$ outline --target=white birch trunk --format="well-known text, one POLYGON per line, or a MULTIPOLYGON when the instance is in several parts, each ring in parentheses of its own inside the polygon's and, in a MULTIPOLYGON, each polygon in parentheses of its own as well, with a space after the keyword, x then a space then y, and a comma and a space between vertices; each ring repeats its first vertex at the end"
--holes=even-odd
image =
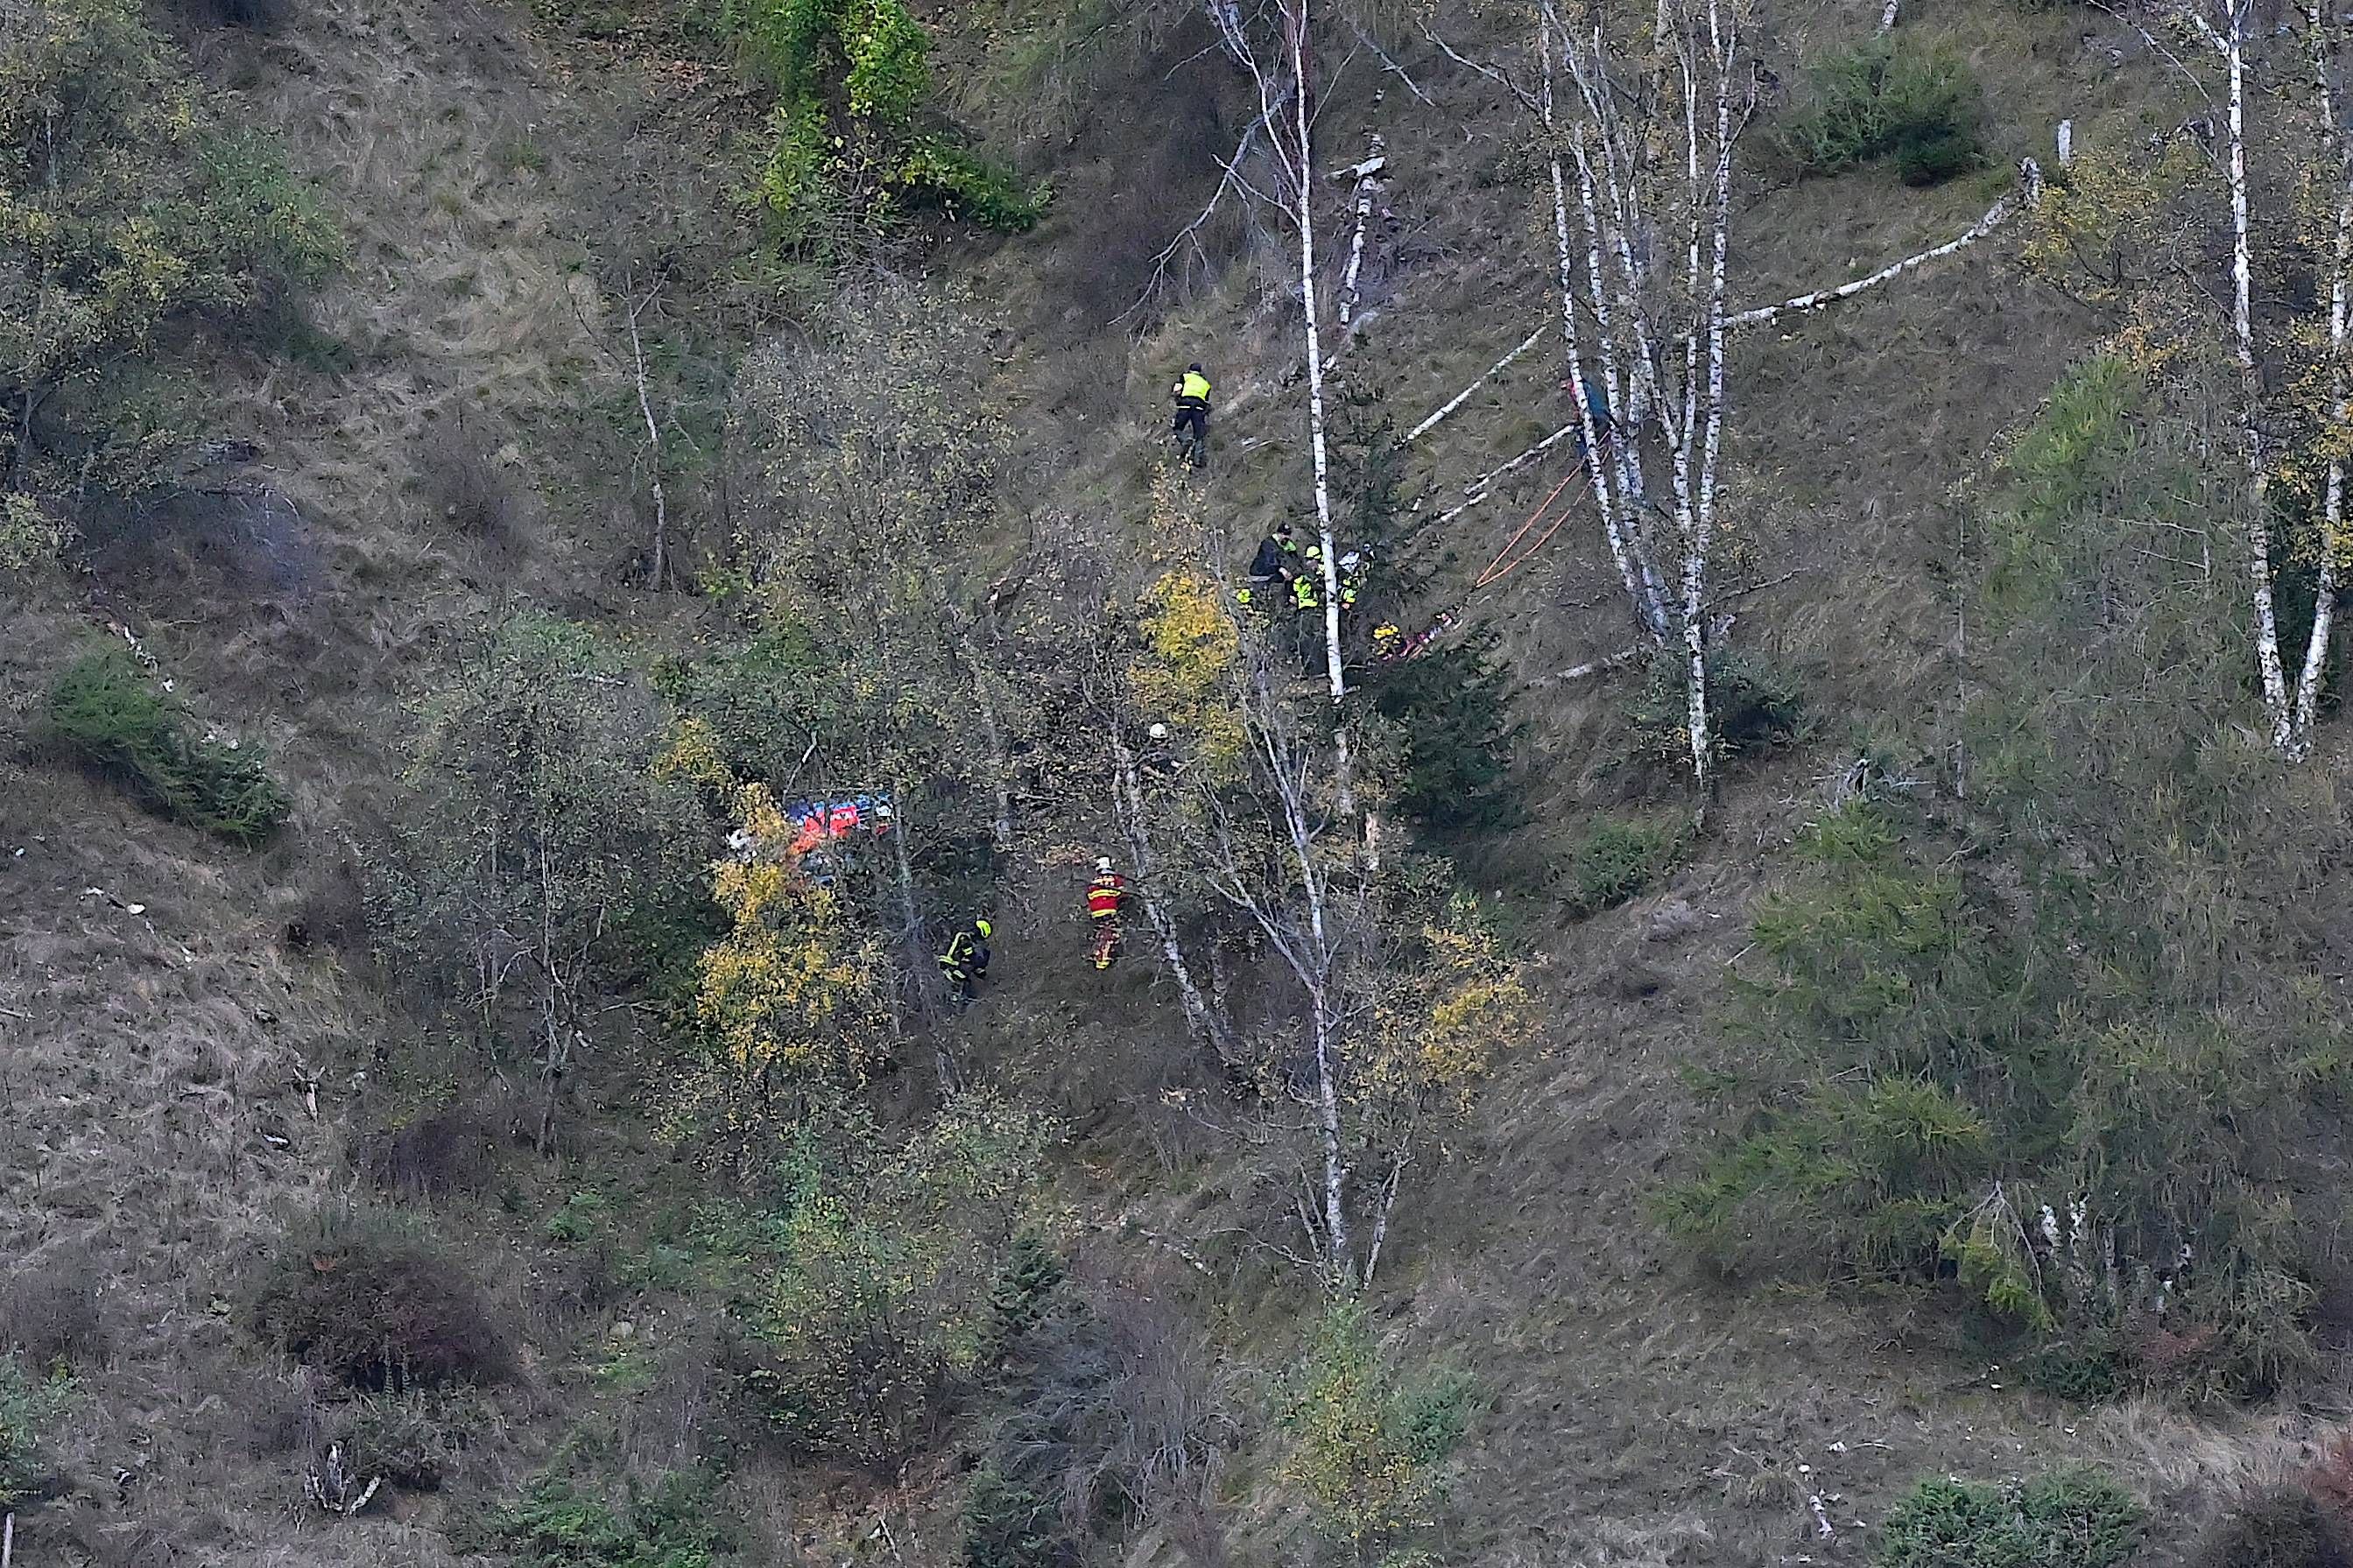
POLYGON ((1543 339, 1549 328, 1539 327, 1471 384, 1409 431, 1402 438, 1402 444, 1411 444, 1454 413, 1488 381, 1517 360, 1543 339))
POLYGON ((1736 19, 1728 29, 1723 15, 1723 0, 1709 0, 1709 37, 1714 84, 1715 153, 1712 183, 1705 208, 1712 243, 1705 307, 1706 422, 1698 465, 1694 533, 1686 554, 1684 617, 1690 662, 1688 721, 1695 785, 1704 793, 1711 783, 1714 742, 1709 716, 1704 630, 1707 616, 1707 576, 1715 532, 1725 394, 1725 309, 1734 136, 1731 94, 1738 47, 1736 19))
POLYGON ((1353 233, 1338 296, 1337 317, 1344 342, 1356 319, 1366 241, 1377 192, 1377 181, 1384 166, 1383 140, 1377 133, 1370 135, 1367 157, 1356 169, 1353 233))
POLYGON ((1305 51, 1313 0, 1299 0, 1296 13, 1285 15, 1293 79, 1293 103, 1297 162, 1293 187, 1309 401, 1311 461, 1322 555, 1327 675, 1333 702, 1344 701, 1347 688, 1341 657, 1338 553, 1330 493, 1327 428, 1318 301, 1314 203, 1314 158, 1305 51))
POLYGON ((1349 1171, 1342 1129, 1339 1081, 1343 1067, 1340 1013, 1333 991, 1337 967, 1327 908, 1325 873, 1315 858, 1315 834, 1302 775, 1277 758, 1274 771, 1291 847, 1297 864, 1307 919, 1307 950, 1294 967, 1307 996, 1316 1077, 1314 1107, 1323 1165, 1324 1225, 1330 1288, 1343 1293, 1360 1282, 1360 1273, 1352 1248, 1346 1198, 1349 1171))
POLYGON ((1846 284, 1815 290, 1777 304, 1748 309, 1728 316, 1725 325, 1733 329, 1768 323, 1784 314, 1809 311, 1847 300, 1973 245, 2031 207, 2042 188, 2041 167, 2030 158, 2021 164, 2021 189, 2000 197, 1975 225, 1956 238, 1905 258, 1846 284))
POLYGON ((2240 418, 2249 483, 2249 570, 2254 598, 2256 655, 2274 749, 2292 756, 2295 742, 2278 635, 2267 456, 2262 432, 2262 383, 2252 314, 2252 245, 2245 136, 2245 30, 2250 0, 2224 0, 2222 30, 2211 36, 2224 57, 2227 79, 2227 178, 2232 215, 2232 274, 2233 349, 2242 384, 2240 418))
POLYGON ((1128 844, 1135 873, 1132 885, 1161 951, 1165 966, 1177 990, 1181 1011, 1196 1038, 1224 1059, 1227 1034, 1219 1015, 1201 993, 1187 960, 1174 918, 1159 896, 1156 878, 1157 859, 1149 827, 1134 753, 1114 724, 1108 726, 1114 763, 1114 812, 1128 844))
POLYGON ((650 405, 648 371, 639 328, 639 316, 654 296, 649 295, 643 301, 632 297, 627 316, 632 354, 638 405, 648 433, 649 474, 655 517, 648 586, 659 593, 665 585, 669 574, 666 495, 661 475, 662 453, 659 429, 650 405))
MULTIPOLYGON (((1580 124, 1577 160, 1587 242, 1587 267, 1599 327, 1596 358, 1612 414, 1626 436, 1605 447, 1587 384, 1584 349, 1577 316, 1566 183, 1557 136, 1553 45, 1556 34, 1567 43, 1551 0, 1543 0, 1537 25, 1541 72, 1539 114, 1546 132, 1562 333, 1570 361, 1570 391, 1577 416, 1573 426, 1582 437, 1588 477, 1607 542, 1637 623, 1654 642, 1664 639, 1668 625, 1656 578, 1639 533, 1639 428, 1626 423, 1633 415, 1612 351, 1609 289, 1603 285, 1602 231, 1589 161, 1584 153, 1580 124)), ((1527 456, 1533 456, 1566 432, 1557 432, 1527 456)))
POLYGON ((2348 421, 2348 285, 2353 285, 2353 143, 2340 113, 2331 72, 2338 54, 2337 27, 2327 5, 2307 5, 2306 21, 2313 59, 2316 118, 2325 150, 2334 158, 2337 195, 2333 239, 2328 337, 2327 400, 2324 410, 2322 437, 2330 453, 2326 478, 2315 616, 2296 682, 2291 757, 2298 761, 2309 755, 2333 624, 2334 605, 2345 541, 2345 465, 2341 433, 2348 421))

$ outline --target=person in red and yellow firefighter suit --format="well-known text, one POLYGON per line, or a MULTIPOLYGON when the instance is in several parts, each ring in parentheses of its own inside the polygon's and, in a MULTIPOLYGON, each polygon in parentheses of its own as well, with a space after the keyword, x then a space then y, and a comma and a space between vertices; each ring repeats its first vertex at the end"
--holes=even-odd
POLYGON ((1126 891, 1125 879, 1115 870, 1108 856, 1097 858, 1095 872, 1087 888, 1087 902, 1090 923, 1095 932, 1089 958, 1098 971, 1107 970, 1118 955, 1122 935, 1122 911, 1126 891))

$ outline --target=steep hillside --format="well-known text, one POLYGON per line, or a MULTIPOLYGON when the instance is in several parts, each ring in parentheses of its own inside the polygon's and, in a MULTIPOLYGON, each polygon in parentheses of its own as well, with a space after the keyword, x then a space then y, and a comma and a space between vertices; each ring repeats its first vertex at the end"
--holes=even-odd
MULTIPOLYGON (((149 346, 190 429, 160 482, 74 489, 64 556, 0 579, 0 1501, 26 1564, 1199 1563, 2321 1563, 2352 1520, 2345 1404, 2346 745, 2332 686, 2312 759, 2277 762, 2249 677, 2227 362, 2158 344, 2154 310, 2075 278, 2019 169, 2080 192, 2199 107, 2140 22, 2101 8, 1981 0, 1908 6, 1884 46, 1877 0, 1806 0, 1771 16, 1728 209, 1731 311, 1855 279, 1991 223, 1981 238, 1847 300, 1740 328, 1728 353, 1723 537, 1706 612, 1731 748, 1704 796, 1685 783, 1684 687, 1625 595, 1572 439, 1488 479, 1577 417, 1528 15, 1365 7, 1318 22, 1314 139, 1324 364, 1306 374, 1293 228, 1269 194, 1267 106, 1205 10, 1124 5, 928 7, 931 95, 902 121, 864 110, 897 6, 779 56, 807 8, 290 0, 153 7, 228 127, 273 136, 343 236, 338 267, 172 317, 149 346), (52 687, 96 648, 175 703, 194 752, 266 759, 289 819, 251 847, 145 808, 135 778, 59 736, 52 687), (1329 404, 1338 540, 1377 549, 1349 646, 1355 705, 1329 717, 1316 622, 1267 623, 1229 592, 1278 522, 1315 530, 1308 382, 1329 404), (1803 142, 1841 59, 1951 82, 1971 154, 1915 185, 1880 155, 1827 166, 1803 142), (1315 1096, 1324 1024, 1364 1058, 1334 1101, 1367 1170, 1391 1158, 1370 1284, 1334 1277, 1315 1096), (1345 996, 1300 1002, 1291 866, 1358 932, 1345 996), (784 805, 890 791, 893 829, 801 866, 784 805), (2038 1477, 2084 1488, 2073 1556, 1992 1555, 2038 1477), (1944 1475, 1995 1487, 1978 1557, 1903 1543, 1944 1475), (1218 389, 1205 468, 1168 457, 1168 384, 1198 361, 1218 389), (1131 879, 1117 963, 1092 966, 1085 883, 1099 854, 1131 879), (994 963, 966 1009, 934 955, 976 914, 991 919, 994 963), (1371 623, 1440 630, 1427 660, 1376 664, 1371 623), (1034 180, 1052 192, 1040 221, 971 222, 1034 180)), ((2316 263, 2295 247, 2265 312, 2317 321, 2316 263)), ((2308 626, 2321 537, 2295 549, 2287 618, 2308 626)), ((2168 254, 2202 289, 2223 255, 2202 229, 2168 254)), ((1637 524, 1674 548, 1669 500, 1637 524)))

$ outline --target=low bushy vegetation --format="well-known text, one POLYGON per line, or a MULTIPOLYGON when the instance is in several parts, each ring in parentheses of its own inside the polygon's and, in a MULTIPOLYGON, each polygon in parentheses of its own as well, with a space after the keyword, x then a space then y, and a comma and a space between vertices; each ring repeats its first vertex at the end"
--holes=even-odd
POLYGON ((1075 1568, 1082 1560, 1082 1547, 1065 1520, 1060 1499, 1042 1492, 1037 1485, 1015 1479, 991 1464, 976 1473, 965 1504, 963 1520, 964 1560, 968 1568, 1075 1568))
MULTIPOLYGON (((1707 686, 1713 742, 1719 761, 1789 743, 1808 733, 1809 722, 1803 689, 1791 673, 1754 655, 1726 652, 1710 658, 1707 686)), ((1628 717, 1633 731, 1632 752, 1636 760, 1663 767, 1689 769, 1691 750, 1688 729, 1688 666, 1681 653, 1667 653, 1653 658, 1644 683, 1630 704, 1628 717)))
POLYGON ((1022 1310, 1021 1263, 1036 1261, 1025 1236, 1050 1126, 1043 1119, 986 1094, 965 1095, 930 1126, 896 1141, 854 1112, 831 1124, 805 1123, 787 1147, 777 1177, 783 1199, 775 1210, 735 1233, 733 1265, 753 1294, 752 1323, 765 1356, 750 1380, 774 1427, 801 1450, 876 1464, 903 1455, 935 1418, 940 1396, 984 1371, 1008 1342, 1007 1313, 1022 1310))
POLYGON ((1667 1196, 1668 1224, 1720 1265, 1746 1275, 1815 1257, 1850 1276, 1930 1283, 1946 1271, 1976 1300, 2045 1342, 2028 1363, 2045 1384, 2080 1398, 2147 1385, 2197 1394, 2261 1394, 2308 1362, 2312 1278, 2328 1254, 2344 1188, 2315 1151, 2342 1113, 2353 1035, 2317 988, 2275 967, 2321 941, 2310 869, 2343 853, 2342 816, 2264 759, 2238 725, 2243 673, 2226 593, 2194 553, 2211 518, 2194 437, 2146 416, 2129 374, 2103 363, 2073 378, 2010 454, 2007 483, 1988 507, 1977 686, 1967 715, 1976 830, 2000 843, 1999 873, 1906 811, 1857 802, 1812 824, 1799 847, 1808 870, 1757 909, 1755 956, 1725 1014, 1736 1055, 1722 1144, 1704 1170, 1667 1196), (2191 553, 2148 545, 2156 532, 2189 538, 2191 553))
POLYGON ((30 1371, 13 1354, 0 1353, 0 1512, 11 1512, 33 1495, 42 1480, 42 1443, 50 1425, 63 1414, 71 1397, 72 1384, 68 1380, 30 1371))
POLYGON ((669 1472, 647 1485, 633 1481, 599 1484, 558 1469, 534 1479, 518 1501, 496 1513, 487 1531, 490 1542, 529 1568, 707 1568, 732 1560, 733 1532, 713 1498, 711 1478, 695 1472, 669 1472))
POLYGON ((903 215, 926 206, 988 229, 1015 233, 1033 226, 1044 212, 1047 193, 977 155, 930 121, 930 37, 900 0, 725 0, 723 18, 753 61, 775 82, 780 95, 771 121, 769 151, 758 179, 758 194, 787 247, 827 258, 842 258, 889 236, 903 215))
POLYGON ((1779 132, 1782 148, 1805 172, 1827 175, 1886 159, 1908 185, 1931 185, 1977 168, 1986 160, 1981 140, 1982 92, 1965 61, 1946 50, 1921 45, 1899 31, 1834 53, 1810 71, 1806 104, 1779 132))
POLYGON ((1467 1431, 1482 1393, 1473 1378, 1457 1371, 1411 1377, 1398 1369, 1377 1342, 1366 1305, 1351 1299, 1327 1306, 1305 1354, 1288 1374, 1280 1392, 1278 1423, 1292 1443, 1281 1473, 1298 1490, 1319 1532, 1345 1547, 1356 1562, 1379 1562, 1435 1523, 1447 1492, 1446 1461, 1467 1431))
POLYGON ((26 1366, 43 1370, 98 1357, 106 1349, 107 1336, 99 1298, 99 1272, 90 1251, 74 1247, 52 1253, 0 1286, 0 1355, 16 1353, 26 1366))
POLYGON ((58 678, 48 696, 48 731, 78 761, 128 785, 152 808, 171 818, 248 846, 262 841, 285 822, 291 806, 268 771, 265 755, 256 744, 198 736, 193 720, 125 648, 108 647, 80 657, 58 678))
POLYGON ((1593 912, 1627 901, 1648 889, 1671 868, 1681 847, 1679 837, 1672 827, 1636 821, 1604 819, 1588 831, 1576 847, 1570 869, 1569 902, 1581 912, 1593 912))
POLYGON ((1881 1531, 1873 1560, 1879 1568, 2108 1568, 2126 1560, 2139 1544, 2145 1511, 2137 1500, 2111 1479, 2093 1470, 2055 1472, 2021 1484, 1978 1483, 1939 1478, 1922 1481, 1893 1509, 1881 1531))
POLYGON ((330 1216, 308 1232, 290 1237, 251 1300, 248 1318, 258 1335, 299 1361, 356 1390, 390 1393, 461 1383, 498 1383, 512 1377, 516 1368, 512 1334, 464 1264, 447 1248, 403 1225, 357 1216, 330 1216))
MULTIPOLYGON (((54 499, 92 489, 132 495, 154 484, 185 433, 137 413, 153 400, 125 395, 166 327, 205 312, 230 318, 253 309, 268 292, 333 267, 343 253, 338 227, 268 139, 242 131, 190 71, 185 58, 148 26, 138 0, 45 0, 31 22, 0 32, 0 207, 13 216, 0 229, 0 278, 15 279, 0 316, 0 489, 54 499)), ((0 551, 20 555, 28 538, 57 533, 13 499, 0 512, 0 551)))
POLYGON ((327 1442, 340 1447, 343 1473, 361 1478, 382 1478, 386 1484, 411 1492, 438 1490, 448 1482, 485 1429, 485 1415, 472 1390, 453 1388, 360 1395, 339 1409, 327 1435, 327 1442))
POLYGON ((187 26, 204 27, 237 27, 261 31, 284 26, 296 13, 297 0, 165 0, 164 11, 187 26))
POLYGON ((2308 1487, 2284 1480, 2272 1485, 2251 1485, 2231 1500, 2221 1514, 2202 1531, 2184 1559, 2189 1568, 2343 1568, 2353 1560, 2353 1539, 2344 1528, 2346 1521, 2323 1505, 2308 1487))
POLYGON ((1214 1534, 1208 1505, 1234 1426, 1214 1354, 1169 1279, 1132 1283, 1062 1279, 1060 1259, 1036 1243, 1017 1247, 992 1303, 1011 1368, 1000 1390, 1006 1407, 966 1501, 965 1559, 976 1568, 1056 1568, 1078 1560, 1088 1539, 1181 1518, 1214 1534))

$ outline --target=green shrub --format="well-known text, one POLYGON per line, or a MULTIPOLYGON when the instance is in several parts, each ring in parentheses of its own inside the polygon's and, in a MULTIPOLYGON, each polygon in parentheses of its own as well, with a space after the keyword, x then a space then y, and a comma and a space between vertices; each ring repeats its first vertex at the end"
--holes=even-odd
POLYGON ((360 1478, 382 1477, 388 1484, 411 1491, 436 1490, 448 1481, 459 1458, 473 1444, 482 1429, 483 1415, 466 1390, 433 1390, 397 1394, 362 1395, 343 1407, 334 1437, 343 1446, 344 1473, 360 1478))
POLYGON ((1063 1261, 1043 1237, 1032 1230, 1016 1234, 989 1295, 991 1322, 988 1330, 993 1345, 999 1349, 1010 1345, 1038 1323, 1066 1272, 1063 1261))
POLYGON ((286 820, 290 805, 269 773, 259 747, 196 737, 185 711, 167 698, 126 649, 108 647, 80 657, 61 674, 48 695, 48 731, 84 763, 125 783, 151 807, 170 817, 248 846, 263 840, 286 820))
MULTIPOLYGON (((2119 1351, 2119 1373, 2136 1382, 2206 1392, 2263 1394, 2308 1360, 2301 1322, 2311 1297, 2296 1272, 2278 1160, 2302 1140, 2299 1118, 2311 1086, 2342 1071, 2345 1027, 2309 1002, 2274 1026, 2251 1027, 2164 1007, 2162 986, 2119 986, 2112 936, 2050 889, 2037 923, 2024 924, 1993 890, 1912 857, 1878 808, 1854 805, 1810 829, 1799 847, 1816 870, 1759 904, 1753 929, 1763 971, 1737 983, 1722 1030, 1730 1047, 1725 1139, 1698 1176, 1670 1189, 1661 1206, 1667 1226, 1725 1268, 1770 1270, 1803 1255, 1855 1276, 1929 1280, 1949 1261, 1962 1288, 2022 1328, 2119 1351)), ((2096 1364, 2064 1370, 2051 1371, 2087 1394, 2105 1380, 2096 1364)))
MULTIPOLYGON (((172 441, 139 439, 124 431, 125 378, 138 378, 177 322, 245 314, 288 279, 311 277, 338 263, 344 248, 335 224, 267 140, 231 130, 223 100, 191 72, 185 57, 148 26, 141 0, 43 0, 31 19, 0 30, 0 277, 11 280, 0 323, 0 463, 13 489, 50 499, 91 489, 131 495, 160 479, 172 441)), ((16 555, 39 514, 0 508, 0 531, 16 555)), ((250 0, 180 0, 188 10, 271 10, 250 0)))
POLYGON ((565 1245, 581 1245, 596 1239, 606 1230, 610 1222, 611 1202, 596 1187, 589 1186, 572 1194, 546 1223, 543 1230, 550 1240, 565 1245))
POLYGON ((741 1264, 756 1299, 753 1322, 768 1359, 750 1375, 773 1425, 800 1448, 876 1464, 902 1454, 920 1437, 944 1393, 980 1373, 1004 1348, 1006 1319, 1029 1310, 1021 1297, 1043 1279, 1034 1242, 1023 1245, 1050 1124, 993 1096, 976 1092, 959 1097, 929 1128, 894 1145, 866 1117, 849 1111, 828 1133, 805 1121, 777 1164, 783 1201, 749 1238, 741 1264))
POLYGON ((1834 54, 1811 70, 1807 105, 1779 134, 1783 149, 1809 174, 1834 174, 1884 158, 1892 159, 1900 176, 1908 184, 1931 185, 1978 167, 1985 159, 1980 132, 1982 92, 1965 62, 1946 50, 1923 47, 1897 33, 1834 54))
POLYGON ((1526 725, 1513 717, 1514 681, 1496 652, 1497 634, 1483 629, 1453 645, 1432 648, 1419 658, 1386 668, 1374 677, 1375 710, 1396 725, 1404 754, 1397 803, 1423 832, 1459 838, 1504 832, 1527 821, 1528 815, 1512 770, 1512 750, 1526 725))
POLYGON ((2125 1349, 2116 1334, 2094 1331, 2074 1338, 2061 1340, 2037 1346, 2022 1364, 2021 1374, 2028 1385, 2052 1396, 2078 1404, 2099 1404, 2116 1398, 2127 1389, 2128 1371, 2125 1349))
POLYGON ((1080 1547, 1061 1521, 1060 1506, 1027 1483, 1010 1479, 992 1465, 976 1473, 964 1512, 964 1560, 969 1568, 1072 1568, 1082 1560, 1080 1547))
MULTIPOLYGON (((1715 654, 1709 664, 1710 727, 1718 760, 1802 739, 1808 725, 1803 690, 1792 675, 1766 661, 1742 653, 1715 654)), ((1628 716, 1634 731, 1632 750, 1636 759, 1688 770, 1688 668, 1683 655, 1666 652, 1652 661, 1644 685, 1630 704, 1628 716)))
POLYGON ((931 95, 928 35, 900 0, 723 0, 723 20, 752 59, 776 82, 780 99, 772 117, 770 150, 757 181, 758 195, 786 247, 832 260, 848 241, 885 236, 903 211, 933 205, 955 219, 1002 232, 1022 232, 1037 224, 1050 198, 1044 187, 1024 188, 1011 173, 981 159, 942 134, 916 129, 931 95))
POLYGON ((2038 1384, 2075 1399, 2147 1389, 2196 1397, 2263 1395, 2312 1363, 2309 1277, 2348 1199, 2345 1174, 2316 1152, 2341 1124, 2353 1072, 2353 1033, 2294 959, 2314 940, 2311 870, 2353 850, 2341 805, 2249 739, 2245 611, 2238 585, 2206 566, 2231 544, 2203 434, 2164 417, 2129 368, 2104 358, 2078 367, 2013 443, 1968 531, 1977 558, 1972 691, 1958 721, 1971 813, 1968 843, 1906 842, 1892 808, 1852 807, 1818 824, 1799 846, 1803 869, 1757 908, 1754 955, 1738 969, 1725 1011, 1722 1139, 1699 1177, 1668 1195, 1667 1221, 1717 1262, 1761 1270, 1825 1255, 1832 1275, 1952 1283, 2025 1332, 2021 1355, 2038 1384))
POLYGON ((1350 1299, 1328 1306, 1305 1354, 1279 1389, 1278 1424, 1292 1441, 1280 1475, 1297 1492, 1322 1532, 1348 1548, 1358 1561, 1374 1561, 1432 1524, 1445 1494, 1444 1462, 1465 1434, 1482 1391, 1473 1377, 1451 1371, 1408 1382, 1382 1353, 1364 1303, 1350 1299))
POLYGON ((15 1355, 0 1354, 0 1512, 12 1510, 32 1496, 42 1479, 39 1447, 47 1426, 64 1412, 74 1385, 63 1377, 40 1377, 28 1373, 15 1355))
POLYGON ((2000 1486, 1940 1479, 1924 1479, 1889 1512, 1873 1558, 1879 1568, 2107 1568, 2125 1560, 2139 1542, 2144 1510, 2128 1493, 2099 1473, 2086 1469, 2055 1472, 2024 1484, 2000 1486))
POLYGON ((1677 835, 1669 827, 1607 818, 1594 826, 1577 845, 1572 865, 1572 904, 1581 911, 1591 912, 1618 905, 1641 894, 1672 866, 1680 847, 1677 835))
POLYGON ((732 1532, 713 1505, 712 1482, 699 1473, 670 1472, 647 1488, 633 1480, 621 1485, 617 1501, 596 1494, 577 1478, 552 1471, 533 1479, 519 1501, 496 1514, 489 1528, 491 1542, 531 1568, 710 1568, 733 1549, 732 1532))
POLYGON ((516 1365, 510 1335, 487 1298, 455 1256, 400 1226, 331 1216, 307 1234, 290 1237, 251 1302, 248 1317, 257 1334, 297 1359, 358 1390, 390 1393, 456 1383, 496 1383, 512 1376, 516 1365))

